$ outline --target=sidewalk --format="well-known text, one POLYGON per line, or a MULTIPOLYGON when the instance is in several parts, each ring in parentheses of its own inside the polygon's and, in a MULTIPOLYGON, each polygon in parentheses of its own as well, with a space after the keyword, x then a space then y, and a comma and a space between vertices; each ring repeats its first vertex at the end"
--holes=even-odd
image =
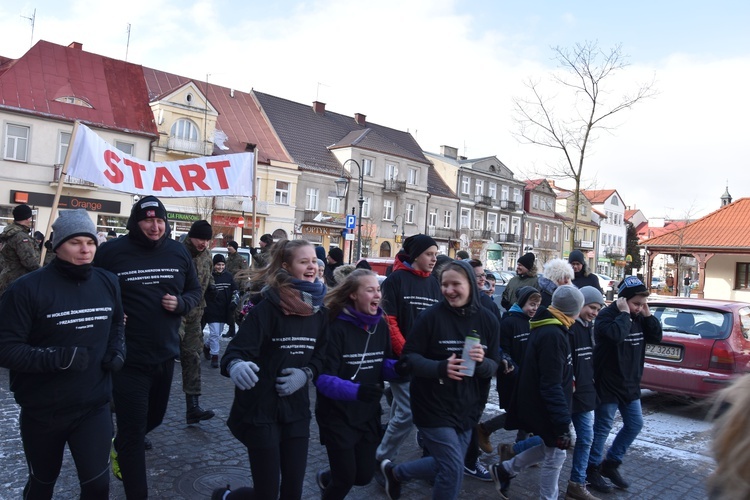
MULTIPOLYGON (((208 361, 203 360, 202 369, 203 387, 202 406, 217 411, 213 419, 191 426, 185 424, 185 404, 181 386, 180 363, 176 364, 170 404, 163 424, 149 435, 154 449, 146 452, 151 498, 168 499, 208 499, 213 489, 229 484, 234 488, 252 484, 246 450, 230 433, 225 424, 233 398, 233 385, 229 379, 221 376, 218 369, 211 369, 208 361)), ((632 484, 628 491, 616 491, 603 497, 610 499, 639 498, 656 498, 666 500, 702 499, 706 497, 703 486, 710 467, 687 460, 655 457, 645 449, 641 450, 636 442, 621 470, 632 484)), ((18 410, 8 389, 8 371, 0 368, 0 469, 2 473, 0 499, 20 499, 27 476, 27 471, 18 430, 18 410)), ((316 471, 327 467, 326 449, 319 443, 317 426, 313 417, 303 499, 320 499, 320 493, 315 480, 316 471)), ((55 500, 77 499, 79 492, 77 479, 71 458, 67 452, 56 488, 55 500)), ((515 499, 536 499, 539 468, 532 468, 513 480, 509 495, 515 499)), ((499 498, 492 483, 465 477, 461 499, 488 499, 499 498)), ((367 487, 354 487, 348 498, 366 500, 387 498, 381 487, 374 480, 367 487)), ((404 486, 402 499, 421 499, 430 497, 429 486, 417 480, 404 486)), ((396 462, 404 461, 422 456, 412 432, 396 462)), ((560 477, 560 499, 564 497, 570 470, 570 452, 560 477)), ((110 499, 125 499, 122 484, 112 477, 110 499)), ((512 441, 516 432, 500 431, 492 436, 493 444, 512 441)), ((497 395, 493 390, 484 419, 498 413, 497 395)), ((482 455, 481 460, 487 465, 497 461, 497 455, 482 455)), ((222 352, 229 339, 222 339, 222 352)))

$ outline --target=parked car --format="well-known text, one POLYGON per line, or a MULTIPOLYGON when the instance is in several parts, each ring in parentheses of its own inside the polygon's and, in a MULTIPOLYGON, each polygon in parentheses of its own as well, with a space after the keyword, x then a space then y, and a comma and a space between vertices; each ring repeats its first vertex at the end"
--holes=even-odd
POLYGON ((655 288, 653 289, 659 290, 665 287, 666 285, 664 278, 658 277, 652 277, 651 282, 651 288, 655 288))
MULTIPOLYGON (((237 251, 241 256, 246 263, 252 262, 251 259, 250 249, 245 247, 240 247, 237 251)), ((225 258, 229 255, 226 247, 215 247, 211 249, 212 259, 215 254, 222 254, 225 258)))
POLYGON ((501 310, 501 314, 505 312, 505 309, 501 306, 502 295, 506 288, 508 283, 515 275, 515 273, 508 271, 487 271, 487 274, 491 274, 495 276, 496 280, 495 288, 493 296, 493 300, 501 310))
POLYGON ((605 295, 610 291, 615 290, 616 284, 615 280, 610 277, 606 275, 597 273, 592 273, 597 277, 599 281, 599 285, 605 295))
POLYGON ((750 371, 750 303, 707 299, 672 298, 649 301, 648 305, 653 315, 660 320, 663 330, 663 340, 658 344, 646 344, 646 359, 641 387, 655 391, 694 397, 705 397, 727 385, 732 379, 750 371))

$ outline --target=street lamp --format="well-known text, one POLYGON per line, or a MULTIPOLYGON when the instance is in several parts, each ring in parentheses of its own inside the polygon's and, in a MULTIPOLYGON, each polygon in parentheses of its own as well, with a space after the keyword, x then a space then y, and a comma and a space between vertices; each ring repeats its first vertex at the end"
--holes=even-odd
POLYGON ((403 215, 397 215, 394 220, 392 227, 394 235, 396 235, 399 227, 398 220, 401 219, 401 242, 403 245, 404 235, 405 237, 404 230, 403 215))
POLYGON ((343 162, 342 166, 341 177, 335 181, 337 197, 340 199, 346 198, 348 193, 349 180, 344 176, 346 163, 351 162, 357 166, 358 172, 358 201, 359 209, 357 225, 358 226, 357 243, 356 261, 359 261, 361 254, 361 240, 362 218, 362 212, 364 200, 363 193, 363 173, 361 168, 357 161, 353 159, 348 159, 343 162))

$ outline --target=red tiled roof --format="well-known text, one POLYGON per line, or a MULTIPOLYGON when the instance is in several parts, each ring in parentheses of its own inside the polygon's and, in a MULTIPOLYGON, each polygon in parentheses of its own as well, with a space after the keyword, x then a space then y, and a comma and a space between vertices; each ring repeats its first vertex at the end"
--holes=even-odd
POLYGON ((639 210, 635 209, 626 209, 624 213, 624 217, 626 221, 630 220, 639 210))
POLYGON ((607 190, 580 190, 589 200, 593 204, 599 204, 603 203, 611 196, 617 191, 613 189, 607 190))
POLYGON ((688 249, 723 250, 741 249, 745 252, 750 246, 750 232, 748 226, 750 219, 750 198, 741 198, 713 212, 702 218, 690 223, 683 221, 675 222, 672 228, 665 233, 646 240, 640 243, 651 247, 667 247, 688 249))
POLYGON ((525 181, 525 189, 528 190, 532 190, 539 186, 541 184, 545 182, 545 179, 532 179, 534 180, 529 180, 525 181))
POLYGON ((88 125, 158 138, 158 133, 148 101, 148 94, 140 66, 126 62, 83 51, 80 47, 76 48, 62 46, 41 40, 18 60, 0 59, 0 108, 67 121, 80 120, 88 125), (54 100, 63 97, 75 97, 90 104, 92 108, 54 100))
POLYGON ((272 160, 287 162, 292 161, 277 138, 252 94, 235 90, 232 98, 232 89, 209 83, 207 88, 205 82, 195 81, 185 77, 150 68, 143 67, 143 73, 151 102, 157 100, 191 81, 204 93, 211 104, 218 111, 217 128, 227 135, 228 139, 224 144, 230 150, 221 150, 215 148, 214 154, 224 154, 245 152, 248 143, 258 145, 258 162, 267 164, 272 160))

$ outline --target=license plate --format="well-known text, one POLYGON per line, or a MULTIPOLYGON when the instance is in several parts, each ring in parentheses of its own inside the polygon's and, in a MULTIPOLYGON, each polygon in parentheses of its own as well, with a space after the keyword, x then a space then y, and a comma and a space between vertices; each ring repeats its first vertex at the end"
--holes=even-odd
POLYGON ((652 344, 646 344, 646 357, 658 359, 678 360, 682 360, 682 347, 672 345, 652 344))

